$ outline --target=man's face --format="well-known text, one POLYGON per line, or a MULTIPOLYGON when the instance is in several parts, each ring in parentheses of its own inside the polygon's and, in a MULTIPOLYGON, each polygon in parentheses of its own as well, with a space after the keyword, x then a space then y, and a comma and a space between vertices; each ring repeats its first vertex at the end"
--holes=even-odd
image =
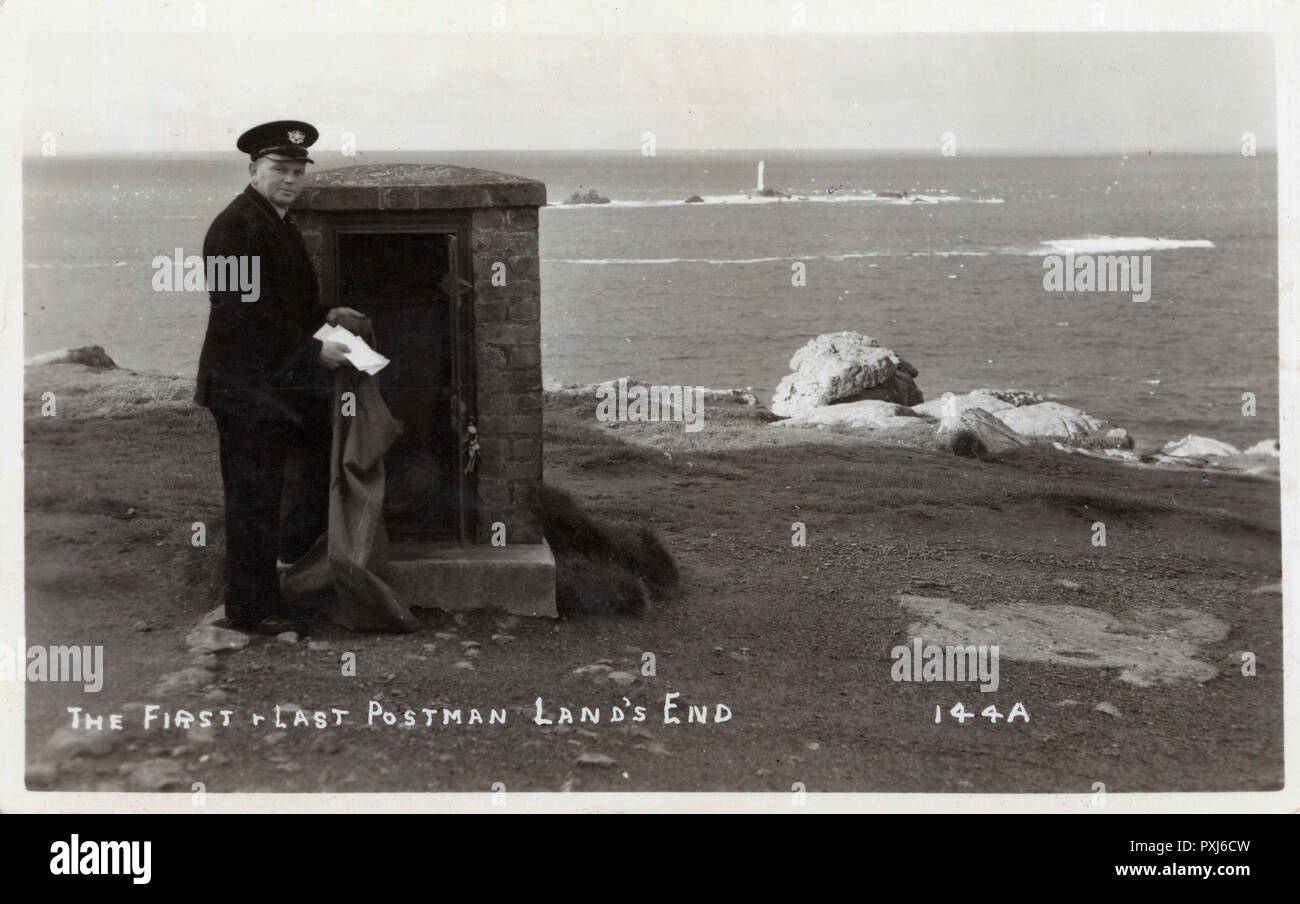
POLYGON ((263 157, 249 165, 253 186, 274 205, 288 208, 299 194, 305 182, 306 165, 304 161, 284 160, 277 160, 270 157, 263 157))

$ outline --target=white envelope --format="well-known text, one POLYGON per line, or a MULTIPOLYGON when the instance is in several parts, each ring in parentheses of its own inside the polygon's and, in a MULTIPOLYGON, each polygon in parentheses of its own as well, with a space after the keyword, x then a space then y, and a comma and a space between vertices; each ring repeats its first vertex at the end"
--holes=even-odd
POLYGON ((314 333, 314 338, 324 341, 340 342, 348 346, 349 350, 345 357, 355 368, 374 376, 390 363, 389 359, 375 351, 360 337, 341 326, 325 324, 314 333))

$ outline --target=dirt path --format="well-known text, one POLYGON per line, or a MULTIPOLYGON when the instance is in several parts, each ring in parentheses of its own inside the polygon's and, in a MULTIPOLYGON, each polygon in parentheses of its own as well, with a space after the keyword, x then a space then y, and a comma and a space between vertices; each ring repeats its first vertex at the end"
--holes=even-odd
POLYGON ((220 491, 211 421, 200 412, 171 411, 152 417, 27 421, 28 644, 104 644, 107 677, 98 695, 56 683, 27 685, 27 747, 36 782, 55 789, 184 789, 202 781, 207 791, 384 791, 617 790, 847 791, 1090 792, 1097 781, 1111 791, 1275 789, 1282 781, 1281 596, 1251 591, 1280 579, 1277 482, 1143 469, 1044 455, 998 464, 789 432, 781 441, 757 424, 724 427, 722 444, 665 432, 635 446, 617 442, 630 428, 595 436, 563 406, 549 406, 547 481, 570 490, 596 515, 647 520, 659 530, 681 566, 684 591, 642 620, 589 616, 558 622, 425 612, 425 629, 407 636, 354 636, 327 625, 296 645, 258 637, 242 650, 196 658, 184 638, 211 606, 211 560, 221 545, 190 546, 190 524, 200 519, 219 529, 220 491), (1227 624, 1226 638, 1194 644, 1195 656, 1221 673, 1202 684, 1143 687, 1118 679, 1119 669, 1002 659, 998 690, 981 694, 976 684, 895 682, 890 650, 910 643, 917 614, 900 606, 899 594, 948 599, 975 610, 1023 601, 1059 616, 1077 606, 1112 616, 1120 634, 1151 609, 1189 609, 1227 624), (231 726, 210 731, 124 731, 102 749, 58 757, 43 748, 74 705, 98 712, 136 712, 129 703, 234 711, 231 726), (349 715, 328 728, 273 726, 275 704, 349 715), (202 687, 157 695, 159 677, 189 667, 215 673, 202 687), (531 720, 540 696, 546 717, 600 707, 600 723, 538 726, 531 720), (1004 717, 1019 702, 1030 720, 955 720, 948 712, 957 702, 978 713, 992 703, 1004 717), (371 701, 394 713, 413 710, 416 726, 366 724, 371 701), (505 709, 506 724, 442 724, 444 709, 460 710, 462 722, 505 709), (612 706, 646 707, 645 721, 611 723, 612 706), (1255 654, 1258 674, 1242 677, 1237 650, 1255 654), (708 724, 687 724, 687 705, 707 706, 708 724), (665 694, 674 697, 681 724, 664 724, 665 694), (790 545, 795 521, 807 526, 807 547, 790 545), (1090 543, 1096 520, 1108 527, 1105 548, 1090 543), (654 654, 655 675, 640 673, 646 651, 654 654), (344 653, 355 654, 355 676, 344 675, 344 653), (730 720, 715 724, 722 703, 730 720))

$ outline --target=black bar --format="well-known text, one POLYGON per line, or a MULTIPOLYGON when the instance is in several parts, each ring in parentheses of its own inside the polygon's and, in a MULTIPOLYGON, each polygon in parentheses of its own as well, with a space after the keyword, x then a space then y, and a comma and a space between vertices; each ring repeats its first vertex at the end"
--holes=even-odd
MULTIPOLYGON (((412 883, 426 890, 452 891, 447 881, 469 882, 466 892, 485 891, 510 873, 541 880, 556 893, 603 894, 620 887, 672 888, 698 868, 708 879, 742 887, 778 876, 821 884, 841 875, 872 895, 891 889, 948 895, 955 890, 1116 889, 1129 886, 1181 893, 1195 886, 1229 894, 1259 880, 1286 881, 1284 858, 1294 860, 1288 825, 1276 818, 1242 815, 1121 816, 1115 815, 1021 816, 902 814, 823 818, 781 807, 783 822, 731 819, 726 824, 643 821, 598 826, 581 819, 544 827, 496 812, 454 822, 434 815, 47 815, 6 818, 3 822, 10 881, 15 884, 117 886, 132 893, 144 888, 180 891, 215 888, 342 892, 352 888, 371 892, 412 883), (84 856, 92 856, 86 842, 149 841, 149 882, 136 884, 128 868, 118 875, 54 875, 51 868, 75 835, 84 856), (1120 875, 1151 867, 1154 875, 1120 875), (1244 868, 1245 875, 1222 874, 1244 868)), ((710 797, 700 795, 697 810, 710 811, 710 797)))

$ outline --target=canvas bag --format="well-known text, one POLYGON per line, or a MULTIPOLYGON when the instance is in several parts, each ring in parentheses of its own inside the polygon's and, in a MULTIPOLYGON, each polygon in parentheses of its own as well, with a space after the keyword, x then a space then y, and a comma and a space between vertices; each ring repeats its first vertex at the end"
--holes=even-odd
POLYGON ((392 416, 373 377, 349 367, 339 367, 334 378, 328 530, 308 552, 281 575, 281 592, 289 606, 321 612, 337 623, 353 631, 416 631, 420 625, 408 607, 399 601, 381 576, 386 560, 387 536, 383 515, 385 483, 383 456, 402 432, 402 424, 392 416), (344 414, 344 393, 352 393, 349 416, 344 414))

